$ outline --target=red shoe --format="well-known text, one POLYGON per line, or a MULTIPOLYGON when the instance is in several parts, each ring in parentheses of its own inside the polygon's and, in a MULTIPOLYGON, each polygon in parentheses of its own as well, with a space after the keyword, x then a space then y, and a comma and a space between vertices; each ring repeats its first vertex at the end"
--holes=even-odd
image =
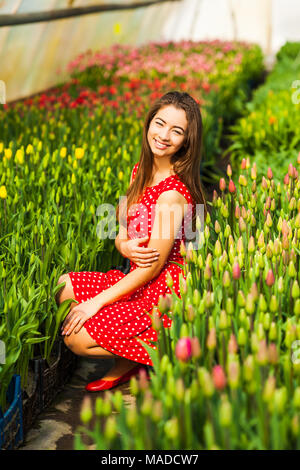
POLYGON ((126 382, 130 380, 131 377, 138 374, 139 370, 144 369, 146 370, 148 379, 150 378, 148 372, 143 364, 139 364, 129 371, 121 376, 113 380, 103 380, 101 379, 91 382, 84 387, 88 391, 98 391, 110 389, 118 385, 126 382))

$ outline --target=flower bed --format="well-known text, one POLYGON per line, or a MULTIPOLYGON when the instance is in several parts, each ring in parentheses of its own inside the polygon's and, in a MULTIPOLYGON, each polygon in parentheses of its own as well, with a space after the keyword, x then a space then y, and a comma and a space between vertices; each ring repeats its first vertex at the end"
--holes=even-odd
POLYGON ((6 408, 6 391, 14 373, 21 374, 22 388, 26 388, 29 364, 34 358, 34 350, 44 359, 49 360, 59 326, 68 309, 68 302, 58 309, 54 299, 58 288, 56 284, 60 274, 65 272, 87 270, 107 271, 113 265, 120 265, 121 257, 110 238, 98 240, 97 231, 99 219, 96 209, 100 203, 116 204, 128 185, 131 169, 139 157, 139 145, 143 122, 142 115, 147 105, 165 91, 177 87, 193 94, 203 106, 205 128, 211 128, 205 140, 215 153, 219 144, 223 121, 231 119, 227 104, 232 103, 232 113, 238 112, 251 87, 260 77, 263 69, 261 52, 258 47, 242 43, 213 41, 204 43, 155 44, 136 50, 128 47, 112 48, 108 62, 106 54, 82 56, 82 61, 89 57, 88 68, 80 66, 80 71, 72 69, 73 79, 49 92, 16 103, 5 105, 0 111, 0 234, 2 253, 0 260, 0 338, 5 342, 7 355, 6 364, 0 364, 0 407, 6 408), (178 68, 166 65, 176 56, 178 68), (153 58, 159 58, 160 67, 155 69, 153 58), (147 68, 142 68, 143 61, 147 56, 147 68), (121 55, 125 63, 120 67, 121 55))
POLYGON ((232 143, 228 150, 231 154, 231 161, 235 169, 243 158, 249 157, 256 162, 259 180, 267 171, 268 166, 272 166, 276 183, 284 177, 284 172, 289 162, 295 165, 300 146, 300 138, 298 130, 300 123, 300 110, 299 87, 297 82, 300 72, 300 43, 288 43, 277 53, 277 62, 271 73, 269 74, 265 83, 255 91, 251 102, 247 103, 244 114, 231 128, 231 139, 232 143))
POLYGON ((291 163, 287 169, 289 177, 275 185, 271 167, 260 183, 257 182, 257 169, 255 163, 251 168, 249 158, 242 162, 237 186, 232 179, 232 171, 229 164, 226 179, 220 180, 220 193, 215 192, 211 211, 202 230, 198 223, 200 246, 196 251, 191 244, 186 251, 182 244, 182 253, 185 259, 186 280, 181 276, 179 298, 174 292, 160 299, 158 306, 152 309, 153 323, 159 334, 158 349, 154 350, 146 346, 153 362, 154 370, 149 384, 144 374, 131 379, 130 386, 136 405, 128 409, 120 391, 110 391, 97 398, 93 409, 88 396, 83 403, 81 411, 82 426, 77 431, 75 449, 85 448, 81 437, 87 434, 92 438, 96 449, 244 449, 300 449, 300 297, 299 280, 300 200, 299 160, 296 168, 291 163), (167 315, 173 319, 171 330, 161 328, 161 315, 167 315))

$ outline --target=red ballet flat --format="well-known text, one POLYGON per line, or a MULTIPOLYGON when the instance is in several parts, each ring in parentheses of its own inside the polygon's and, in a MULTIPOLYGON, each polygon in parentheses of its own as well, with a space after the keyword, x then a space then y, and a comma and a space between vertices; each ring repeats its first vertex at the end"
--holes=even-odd
MULTIPOLYGON (((103 380, 101 379, 91 382, 84 387, 88 391, 98 391, 107 390, 126 382, 130 380, 131 377, 138 374, 138 373, 141 369, 145 369, 145 365, 139 364, 129 371, 121 376, 113 380, 103 380)), ((150 378, 147 370, 146 369, 148 379, 150 378)))

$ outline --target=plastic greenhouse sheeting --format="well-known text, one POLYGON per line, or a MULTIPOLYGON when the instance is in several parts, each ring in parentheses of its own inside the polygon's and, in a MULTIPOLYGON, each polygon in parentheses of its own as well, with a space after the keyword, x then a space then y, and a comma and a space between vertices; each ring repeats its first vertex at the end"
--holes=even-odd
MULTIPOLYGON (((164 21, 175 7, 176 3, 166 2, 154 6, 142 7, 137 9, 98 13, 45 22, 4 27, 0 27, 0 79, 6 84, 6 98, 7 102, 39 92, 64 80, 67 76, 66 65, 78 55, 89 49, 96 50, 109 47, 114 43, 138 45, 150 41, 156 41, 161 39, 161 33, 164 21)), ((0 0, 0 14, 36 12, 66 8, 70 2, 66 0, 8 0, 0 0)), ((105 1, 93 0, 73 0, 73 6, 85 6, 99 4, 126 3, 135 3, 134 1, 110 0, 105 1)))
MULTIPOLYGON (((300 41, 300 30, 299 26, 300 10, 300 0, 178 0, 135 9, 96 13, 52 21, 13 26, 0 27, 0 84, 5 85, 6 97, 7 102, 33 94, 55 85, 68 77, 66 69, 67 64, 80 54, 90 49, 95 51, 110 47, 113 43, 128 44, 137 46, 149 42, 165 41, 218 39, 225 40, 238 40, 259 43, 267 57, 271 58, 286 40, 300 41)), ((139 0, 0 0, 0 15, 7 14, 37 12, 94 5, 123 4, 135 3, 139 0)))

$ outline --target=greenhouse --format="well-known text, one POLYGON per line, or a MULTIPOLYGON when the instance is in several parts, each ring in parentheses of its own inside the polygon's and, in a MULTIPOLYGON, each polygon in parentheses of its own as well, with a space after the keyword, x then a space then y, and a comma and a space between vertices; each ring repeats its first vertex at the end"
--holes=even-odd
POLYGON ((187 464, 186 456, 197 458, 203 450, 300 450, 300 29, 300 3, 293 0, 63 0, 0 0, 0 450, 13 451, 17 457, 22 450, 100 451, 97 463, 132 465, 148 451, 158 451, 145 464, 172 463, 164 458, 176 450, 177 464, 187 464))

